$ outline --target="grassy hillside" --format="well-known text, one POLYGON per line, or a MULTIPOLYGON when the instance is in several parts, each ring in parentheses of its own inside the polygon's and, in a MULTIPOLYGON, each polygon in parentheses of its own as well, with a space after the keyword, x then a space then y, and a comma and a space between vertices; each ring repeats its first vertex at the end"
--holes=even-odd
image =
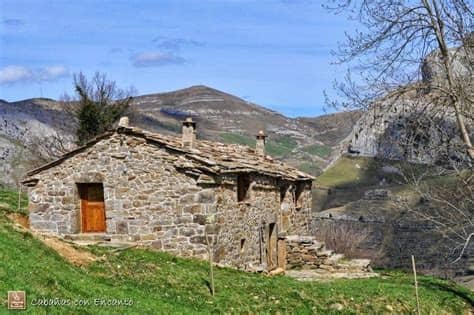
POLYGON ((323 186, 333 188, 349 189, 372 186, 377 184, 383 178, 393 184, 395 184, 402 181, 401 177, 396 174, 391 174, 384 171, 383 168, 393 166, 398 167, 402 166, 405 170, 409 167, 416 171, 416 168, 422 168, 425 166, 419 166, 408 164, 398 165, 401 163, 396 161, 383 160, 366 157, 341 156, 335 163, 316 179, 316 183, 323 186))
MULTIPOLYGON (((103 260, 81 268, 69 264, 55 252, 26 232, 20 232, 12 227, 5 215, 6 211, 0 210, 0 313, 6 313, 6 290, 26 290, 29 305, 26 314, 106 314, 117 313, 140 314, 175 313, 273 313, 277 312, 306 314, 315 313, 331 314, 331 306, 338 302, 345 308, 338 314, 371 313, 385 313, 391 310, 397 313, 412 313, 416 305, 411 276, 397 272, 386 272, 381 279, 341 280, 323 283, 317 282, 301 282, 282 276, 270 277, 223 268, 215 268, 216 294, 214 298, 210 295, 208 285, 208 267, 205 262, 192 259, 177 258, 167 254, 143 249, 131 249, 116 253, 104 248, 92 247, 88 249, 97 256, 103 256, 103 260), (47 307, 31 306, 32 301, 39 298, 52 298, 76 300, 84 299, 93 305, 87 306, 53 306, 47 307), (94 299, 133 299, 133 306, 94 306, 94 299)), ((449 282, 429 277, 420 277, 420 296, 423 313, 435 312, 440 313, 463 314, 474 301, 473 294, 449 282)), ((8 203, 14 208, 14 195, 2 191, 0 202, 8 203)))
POLYGON ((372 158, 356 158, 343 156, 339 159, 328 169, 320 176, 316 179, 316 183, 328 187, 335 187, 358 186, 362 184, 366 185, 375 183, 374 173, 374 169, 373 165, 374 161, 372 158))
POLYGON ((331 147, 326 145, 323 145, 315 144, 313 145, 307 146, 302 149, 303 151, 312 155, 316 155, 323 158, 327 158, 330 155, 331 151, 331 147))
MULTIPOLYGON (((279 157, 284 156, 288 154, 297 146, 297 142, 289 136, 280 136, 266 142, 266 153, 272 156, 279 157)), ((246 145, 252 148, 255 148, 256 142, 255 137, 251 137, 247 135, 235 133, 222 133, 220 136, 223 142, 228 143, 235 144, 239 144, 246 145)))

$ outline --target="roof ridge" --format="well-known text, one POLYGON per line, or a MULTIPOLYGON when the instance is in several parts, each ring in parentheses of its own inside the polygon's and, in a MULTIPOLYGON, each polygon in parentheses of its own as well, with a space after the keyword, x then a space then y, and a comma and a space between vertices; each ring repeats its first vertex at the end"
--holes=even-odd
MULTIPOLYGON (((67 159, 79 153, 92 146, 98 142, 116 133, 119 133, 137 137, 141 137, 151 142, 155 142, 165 147, 170 150, 183 154, 189 159, 195 161, 201 165, 205 165, 206 171, 217 173, 230 173, 247 172, 251 171, 264 174, 273 177, 282 178, 293 181, 306 181, 313 180, 314 177, 299 170, 292 166, 268 156, 261 156, 257 154, 255 149, 245 145, 235 144, 228 144, 220 142, 201 139, 196 140, 195 147, 190 149, 182 147, 182 142, 180 137, 165 135, 148 131, 137 127, 120 126, 114 130, 107 132, 92 139, 82 146, 75 149, 65 154, 56 160, 28 172, 27 177, 24 182, 29 181, 29 177, 33 176, 46 169, 58 165, 67 159)), ((195 165, 189 168, 200 168, 195 165)))

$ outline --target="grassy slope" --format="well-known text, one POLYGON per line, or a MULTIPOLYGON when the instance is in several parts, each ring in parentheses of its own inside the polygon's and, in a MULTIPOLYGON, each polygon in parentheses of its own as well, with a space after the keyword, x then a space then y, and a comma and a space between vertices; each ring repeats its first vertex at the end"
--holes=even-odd
POLYGON ((326 145, 321 145, 316 144, 308 146, 307 146, 302 149, 303 151, 312 155, 315 155, 325 158, 329 156, 331 152, 331 147, 326 145))
MULTIPOLYGON (((266 146, 266 154, 273 156, 283 156, 289 154, 297 145, 296 141, 290 137, 286 136, 282 136, 277 138, 267 141, 266 146)), ((254 148, 256 144, 255 138, 246 135, 234 133, 222 133, 220 136, 225 143, 230 143, 246 145, 250 147, 254 148)))
MULTIPOLYGON (((207 284, 208 268, 205 262, 173 257, 168 254, 141 249, 126 250, 117 254, 98 247, 89 248, 97 255, 104 255, 105 261, 94 263, 86 268, 74 267, 29 234, 14 230, 7 221, 4 211, 0 216, 0 313, 6 313, 6 290, 27 290, 28 302, 39 297, 73 299, 85 298, 92 303, 94 298, 134 299, 134 306, 126 307, 55 307, 43 308, 30 306, 25 313, 34 314, 99 314, 120 313, 143 314, 170 313, 187 313, 258 312, 273 313, 278 310, 284 313, 329 313, 329 306, 334 303, 344 304, 344 314, 384 312, 388 304, 401 314, 414 310, 415 302, 411 277, 402 273, 388 272, 383 279, 341 280, 326 283, 310 282, 301 282, 282 276, 272 278, 223 268, 215 268, 216 296, 211 298, 207 284)), ((461 314, 474 299, 473 294, 450 283, 429 277, 420 277, 420 298, 424 312, 444 310, 454 314, 461 314)))
POLYGON ((375 184, 377 181, 377 163, 373 158, 349 157, 343 156, 331 167, 316 179, 316 183, 328 187, 334 187, 345 188, 356 187, 362 185, 367 186, 375 184))

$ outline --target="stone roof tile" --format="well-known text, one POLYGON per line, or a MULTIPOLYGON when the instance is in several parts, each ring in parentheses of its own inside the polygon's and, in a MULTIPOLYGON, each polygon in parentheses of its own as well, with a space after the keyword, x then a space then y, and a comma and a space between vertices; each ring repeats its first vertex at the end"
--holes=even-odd
MULTIPOLYGON (((221 173, 233 173, 252 172, 264 174, 268 176, 286 179, 292 181, 307 181, 315 179, 312 176, 282 162, 274 159, 269 156, 262 156, 257 154, 254 149, 244 145, 228 144, 204 140, 196 140, 192 149, 182 147, 181 138, 154 133, 134 127, 118 127, 115 132, 145 139, 150 142, 154 143, 181 154, 186 158, 185 162, 177 160, 174 166, 185 169, 191 169, 218 174, 221 173)), ((33 175, 37 174, 43 170, 56 166, 66 159, 82 151, 103 139, 112 135, 111 131, 93 139, 83 146, 65 154, 57 160, 31 171, 27 173, 27 178, 23 181, 25 183, 31 180, 33 175)))

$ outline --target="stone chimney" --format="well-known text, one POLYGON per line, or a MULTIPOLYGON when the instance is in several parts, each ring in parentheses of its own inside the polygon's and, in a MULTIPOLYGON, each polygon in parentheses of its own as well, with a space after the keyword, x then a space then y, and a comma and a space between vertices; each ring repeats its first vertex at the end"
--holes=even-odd
POLYGON ((129 127, 129 118, 125 116, 120 118, 118 126, 121 127, 129 127))
POLYGON ((266 135, 265 135, 263 130, 260 130, 258 134, 256 136, 256 154, 260 156, 265 156, 265 143, 266 135))
POLYGON ((186 120, 182 122, 182 147, 187 148, 193 148, 196 138, 196 124, 192 119, 191 117, 187 117, 186 120))

